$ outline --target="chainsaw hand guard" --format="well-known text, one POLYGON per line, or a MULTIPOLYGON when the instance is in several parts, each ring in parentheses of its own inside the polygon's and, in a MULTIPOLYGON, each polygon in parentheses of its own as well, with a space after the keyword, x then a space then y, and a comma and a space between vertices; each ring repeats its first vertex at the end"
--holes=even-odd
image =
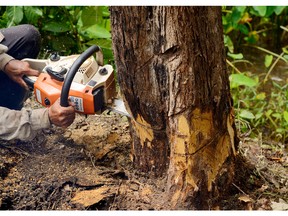
POLYGON ((92 55, 96 52, 100 51, 100 49, 98 46, 94 45, 93 45, 90 47, 81 54, 75 61, 72 65, 64 80, 63 86, 61 92, 60 101, 60 105, 64 107, 68 107, 69 105, 68 101, 69 91, 75 75, 82 64, 92 55))

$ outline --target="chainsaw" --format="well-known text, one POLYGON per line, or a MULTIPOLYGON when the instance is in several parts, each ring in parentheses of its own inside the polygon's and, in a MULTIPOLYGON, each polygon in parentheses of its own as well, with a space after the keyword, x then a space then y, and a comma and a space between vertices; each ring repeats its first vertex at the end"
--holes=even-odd
POLYGON ((31 76, 24 76, 23 79, 34 92, 36 101, 46 107, 52 105, 60 96, 60 105, 66 108, 69 104, 68 99, 74 103, 76 112, 89 115, 94 114, 101 114, 103 111, 108 110, 130 117, 130 116, 125 107, 122 99, 117 98, 116 83, 115 81, 113 68, 110 64, 103 65, 103 54, 101 48, 95 45, 94 44, 80 55, 60 56, 56 53, 54 53, 47 59, 30 59, 28 58, 21 60, 29 63, 30 67, 41 72, 39 77, 31 76), (96 52, 96 59, 92 56, 96 52))

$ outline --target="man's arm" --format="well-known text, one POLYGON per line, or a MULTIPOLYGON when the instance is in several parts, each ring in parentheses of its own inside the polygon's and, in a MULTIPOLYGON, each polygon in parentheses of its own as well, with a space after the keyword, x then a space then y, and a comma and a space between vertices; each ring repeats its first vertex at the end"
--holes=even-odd
POLYGON ((33 110, 23 109, 21 111, 11 110, 4 107, 0 107, 0 139, 7 140, 19 139, 25 141, 32 140, 36 136, 38 131, 44 129, 51 127, 51 124, 61 127, 65 128, 72 124, 75 118, 75 110, 71 103, 69 107, 61 107, 59 98, 51 107, 47 108, 42 108, 33 110))
POLYGON ((22 78, 24 75, 31 76, 39 76, 39 71, 32 69, 29 65, 29 63, 25 62, 15 59, 11 56, 6 53, 8 49, 5 45, 1 44, 0 45, 0 70, 7 74, 11 80, 13 80, 24 88, 28 90, 28 86, 27 85, 22 78))
POLYGON ((22 109, 21 111, 11 110, 4 107, 0 107, 0 139, 7 140, 19 139, 25 141, 32 140, 36 136, 38 131, 42 129, 49 128, 51 125, 48 114, 48 109, 38 109, 32 110, 22 109))
MULTIPOLYGON (((0 45, 0 70, 3 71, 4 71, 4 67, 5 67, 7 63, 13 59, 14 59, 13 57, 7 54, 6 53, 8 49, 5 45, 1 44, 0 45)), ((0 36, 1 38, 1 34, 0 36)))

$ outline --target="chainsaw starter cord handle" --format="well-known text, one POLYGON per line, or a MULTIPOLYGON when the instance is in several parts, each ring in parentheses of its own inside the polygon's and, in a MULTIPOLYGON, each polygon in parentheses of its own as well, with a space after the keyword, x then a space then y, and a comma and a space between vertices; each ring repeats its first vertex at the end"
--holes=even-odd
POLYGON ((64 80, 64 78, 63 73, 64 75, 67 71, 67 69, 66 68, 62 68, 59 72, 55 71, 53 71, 51 67, 47 67, 46 70, 49 75, 53 78, 61 82, 65 81, 64 80))
POLYGON ((69 105, 68 100, 70 88, 73 81, 74 77, 76 74, 81 65, 91 56, 96 52, 100 51, 100 49, 98 46, 94 45, 93 45, 90 47, 81 54, 75 61, 72 65, 66 76, 62 87, 60 99, 60 105, 64 107, 68 107, 69 105))

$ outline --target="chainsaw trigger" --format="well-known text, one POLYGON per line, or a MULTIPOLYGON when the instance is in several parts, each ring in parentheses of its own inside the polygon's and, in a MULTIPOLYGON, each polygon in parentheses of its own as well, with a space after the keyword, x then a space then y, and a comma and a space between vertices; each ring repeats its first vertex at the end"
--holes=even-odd
POLYGON ((46 70, 47 72, 50 76, 58 81, 63 82, 64 80, 64 76, 61 74, 65 74, 67 71, 67 69, 66 68, 62 68, 60 71, 60 72, 53 71, 51 67, 47 67, 46 70))

